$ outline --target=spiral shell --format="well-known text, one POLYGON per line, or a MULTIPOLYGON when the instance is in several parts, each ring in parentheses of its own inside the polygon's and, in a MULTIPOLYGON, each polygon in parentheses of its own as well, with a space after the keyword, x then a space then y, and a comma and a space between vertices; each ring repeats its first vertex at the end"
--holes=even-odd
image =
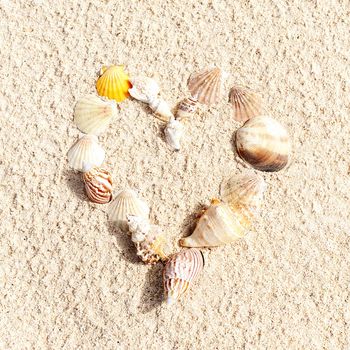
POLYGON ((191 75, 188 81, 188 87, 193 98, 202 104, 211 105, 215 103, 219 100, 221 94, 222 82, 222 71, 218 68, 214 68, 212 69, 206 69, 199 72, 191 75))
POLYGON ((125 100, 129 95, 128 90, 132 86, 128 75, 124 71, 124 65, 112 65, 110 66, 103 66, 101 69, 101 74, 97 81, 96 86, 97 91, 100 96, 104 96, 110 99, 114 99, 118 102, 125 100))
POLYGON ((184 127, 182 123, 180 121, 176 120, 172 117, 168 124, 167 125, 164 131, 166 140, 173 150, 178 151, 179 151, 181 146, 180 143, 184 133, 184 127))
POLYGON ((186 98, 179 103, 177 107, 176 115, 176 119, 179 120, 185 120, 190 118, 196 113, 198 106, 198 101, 190 97, 191 98, 186 98))
POLYGON ((97 135, 101 133, 107 126, 111 120, 117 114, 117 109, 115 101, 111 100, 106 101, 94 95, 89 95, 85 97, 80 99, 77 103, 74 110, 74 121, 78 128, 84 133, 97 135))
POLYGON ((173 118, 174 118, 173 114, 168 104, 165 100, 155 97, 149 101, 149 105, 152 110, 158 118, 159 119, 163 121, 168 122, 173 118))
POLYGON ((77 140, 69 150, 67 154, 69 165, 75 170, 84 171, 84 165, 89 164, 92 166, 99 166, 103 163, 105 156, 105 152, 102 147, 98 143, 98 138, 94 135, 85 135, 78 140, 77 140))
POLYGON ((163 274, 163 284, 167 300, 167 304, 172 304, 178 300, 188 289, 191 284, 196 280, 203 269, 204 265, 204 259, 202 253, 197 249, 185 249, 171 256, 164 267, 163 274))
POLYGON ((157 83, 154 79, 146 77, 136 77, 138 78, 131 79, 132 87, 129 91, 130 95, 134 98, 140 101, 145 103, 149 103, 151 101, 156 98, 156 97, 159 93, 160 89, 157 83))
POLYGON ((112 198, 112 179, 111 174, 107 170, 97 167, 92 167, 91 169, 83 173, 83 180, 85 185, 85 189, 88 196, 91 201, 96 203, 103 204, 110 202, 112 198))
POLYGON ((115 223, 120 229, 124 230, 128 230, 128 225, 127 216, 132 215, 146 219, 148 219, 149 215, 149 208, 147 204, 142 200, 138 197, 136 192, 130 189, 126 189, 119 192, 111 203, 108 210, 109 220, 115 223))
POLYGON ((233 117, 236 121, 242 121, 244 122, 254 117, 266 114, 266 110, 261 99, 260 95, 245 87, 237 85, 231 88, 229 95, 229 102, 234 110, 233 117))
POLYGON ((291 146, 289 136, 286 130, 279 122, 268 116, 260 116, 249 120, 236 132, 235 143, 237 154, 245 161, 257 170, 271 172, 278 171, 284 168, 288 163, 291 150, 291 146))

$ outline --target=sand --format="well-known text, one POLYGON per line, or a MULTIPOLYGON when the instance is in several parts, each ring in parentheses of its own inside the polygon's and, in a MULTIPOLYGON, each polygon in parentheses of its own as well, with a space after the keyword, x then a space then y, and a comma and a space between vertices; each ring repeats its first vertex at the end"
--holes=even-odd
MULTIPOLYGON (((1 57, 0 214, 1 221, 0 264, 0 349, 348 349, 350 345, 349 321, 350 250, 349 197, 349 132, 350 78, 349 3, 345 1, 167 1, 2 1, 0 5, 1 27, 1 57), (229 73, 224 95, 235 82, 245 84, 262 93, 273 116, 289 129, 293 144, 293 161, 288 169, 274 174, 263 174, 268 186, 261 212, 253 229, 244 239, 225 247, 204 250, 206 265, 202 276, 183 300, 172 308, 162 304, 161 265, 146 266, 139 262, 129 238, 107 222, 106 208, 87 201, 79 174, 69 169, 65 153, 80 134, 72 121, 73 106, 80 97, 95 92, 94 85, 101 64, 123 63, 131 76, 148 75, 160 81, 163 97, 173 106, 187 94, 186 79, 194 71, 215 63, 229 73)), ((182 151, 174 154, 164 142, 161 124, 143 104, 131 99, 124 101, 117 119, 99 139, 107 154, 106 166, 112 171, 116 190, 126 187, 136 188, 151 206, 151 219, 165 231, 171 251, 178 250, 178 239, 190 233, 198 210, 218 194, 220 183, 226 176, 244 171, 244 165, 236 161, 232 140, 234 131, 241 125, 234 121, 226 98, 188 123, 182 151)))

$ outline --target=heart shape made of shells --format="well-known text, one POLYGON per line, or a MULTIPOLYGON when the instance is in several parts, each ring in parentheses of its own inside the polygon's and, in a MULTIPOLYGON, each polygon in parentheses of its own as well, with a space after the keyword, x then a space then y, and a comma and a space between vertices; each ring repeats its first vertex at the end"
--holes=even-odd
MULTIPOLYGON (((259 211, 266 185, 262 177, 251 170, 232 177, 222 183, 219 199, 213 199, 207 209, 202 213, 192 234, 179 240, 180 245, 187 248, 169 256, 164 251, 165 240, 159 226, 152 224, 149 219, 150 209, 146 202, 140 198, 134 190, 124 189, 113 196, 113 181, 109 171, 101 167, 105 157, 105 152, 98 142, 98 136, 116 116, 118 104, 130 96, 139 101, 148 104, 157 118, 166 123, 164 131, 166 141, 173 150, 179 151, 185 129, 184 122, 194 117, 200 104, 211 106, 220 100, 223 81, 223 72, 218 68, 206 69, 192 74, 188 80, 189 96, 180 102, 174 115, 166 101, 159 97, 160 89, 156 81, 148 77, 138 77, 130 79, 122 65, 103 66, 96 84, 96 89, 99 96, 89 95, 80 99, 76 104, 74 111, 74 121, 79 130, 85 134, 72 145, 67 154, 70 167, 83 173, 82 177, 87 195, 92 202, 100 204, 110 203, 108 211, 109 220, 122 230, 129 233, 137 254, 144 263, 153 264, 159 261, 164 262, 163 283, 167 303, 172 304, 184 294, 200 274, 204 266, 204 257, 198 248, 215 247, 230 243, 242 237, 247 233, 259 211)), ((246 87, 238 85, 230 88, 228 100, 233 109, 233 119, 245 123, 235 132, 235 144, 237 155, 246 163, 256 170, 270 172, 279 171, 287 165, 290 159, 291 147, 288 132, 278 121, 267 115, 262 99, 257 93, 246 87)))

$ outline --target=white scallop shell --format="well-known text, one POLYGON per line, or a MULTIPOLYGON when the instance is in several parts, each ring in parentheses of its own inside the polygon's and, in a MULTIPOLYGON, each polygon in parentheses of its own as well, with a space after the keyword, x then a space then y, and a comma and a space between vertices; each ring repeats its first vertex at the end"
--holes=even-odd
POLYGON ((179 121, 173 118, 172 117, 170 121, 167 125, 164 131, 166 140, 169 145, 171 146, 173 150, 178 151, 180 150, 180 142, 183 136, 184 132, 184 128, 183 124, 179 121))
POLYGON ((132 86, 129 90, 130 95, 134 98, 142 102, 147 103, 148 103, 155 98, 158 94, 160 90, 158 85, 156 81, 154 79, 146 77, 136 77, 138 78, 131 79, 132 86))
POLYGON ((99 135, 106 128, 109 123, 117 113, 117 106, 115 100, 104 100, 94 95, 88 95, 88 96, 81 98, 77 103, 74 110, 74 121, 77 126, 83 133, 99 135))
POLYGON ((108 210, 109 220, 115 223, 120 229, 124 230, 128 230, 128 216, 132 215, 146 219, 148 219, 149 215, 149 208, 146 202, 140 199, 135 191, 128 189, 126 189, 119 192, 111 203, 108 210))
POLYGON ((91 166, 99 166, 103 163, 105 156, 105 152, 102 147, 98 144, 98 140, 97 136, 93 135, 85 135, 74 143, 67 153, 69 165, 71 167, 75 170, 81 171, 83 172, 87 163, 91 166))

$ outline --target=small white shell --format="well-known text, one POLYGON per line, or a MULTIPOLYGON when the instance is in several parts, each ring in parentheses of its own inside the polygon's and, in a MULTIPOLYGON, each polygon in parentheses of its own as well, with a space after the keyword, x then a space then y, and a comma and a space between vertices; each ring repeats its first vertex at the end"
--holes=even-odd
POLYGON ((134 98, 142 102, 147 103, 148 103, 154 99, 158 95, 160 90, 158 85, 156 81, 154 79, 146 77, 136 77, 138 78, 131 79, 132 86, 129 90, 130 95, 134 98))
POLYGON ((88 134, 93 134, 97 135, 101 133, 107 126, 111 120, 117 113, 117 106, 115 100, 104 100, 94 95, 88 95, 88 96, 81 98, 77 103, 74 110, 74 121, 81 132, 88 134))
POLYGON ((154 98, 153 99, 149 101, 149 105, 152 110, 160 120, 167 122, 169 122, 171 118, 175 117, 174 116, 167 102, 162 99, 154 98))
POLYGON ((134 243, 139 243, 145 240, 146 235, 150 232, 151 226, 148 219, 141 217, 133 215, 127 215, 127 220, 129 232, 131 233, 131 238, 134 243))
POLYGON ((99 166, 103 163, 105 156, 105 152, 102 147, 98 143, 98 138, 94 135, 85 135, 74 143, 67 153, 69 165, 71 167, 75 170, 84 171, 86 163, 91 165, 89 166, 99 166))
POLYGON ((175 118, 171 118, 164 131, 166 140, 168 144, 172 147, 173 150, 178 151, 180 150, 180 143, 181 139, 183 136, 184 132, 184 128, 183 124, 179 121, 174 119, 175 118))
POLYGON ((111 203, 109 207, 108 213, 110 221, 115 222, 118 227, 123 230, 128 230, 128 215, 132 215, 146 219, 148 219, 149 215, 149 208, 147 204, 142 200, 138 197, 136 192, 130 189, 126 189, 119 192, 111 203))

